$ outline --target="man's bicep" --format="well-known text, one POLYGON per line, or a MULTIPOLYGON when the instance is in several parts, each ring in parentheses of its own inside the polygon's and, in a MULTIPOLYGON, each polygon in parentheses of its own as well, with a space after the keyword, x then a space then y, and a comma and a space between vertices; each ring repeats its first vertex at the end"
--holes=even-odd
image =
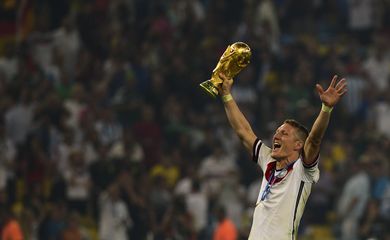
POLYGON ((305 143, 303 153, 303 163, 308 166, 315 164, 315 163, 318 159, 318 157, 320 149, 320 143, 313 142, 310 138, 308 138, 305 143))

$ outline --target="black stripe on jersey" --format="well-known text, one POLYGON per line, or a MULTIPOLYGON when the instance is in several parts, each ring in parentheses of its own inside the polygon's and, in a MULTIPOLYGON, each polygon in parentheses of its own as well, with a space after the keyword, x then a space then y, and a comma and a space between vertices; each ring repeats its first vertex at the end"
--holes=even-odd
POLYGON ((318 158, 317 160, 310 164, 306 164, 303 160, 302 163, 305 168, 311 168, 317 165, 318 161, 318 158))
POLYGON ((257 138, 254 143, 253 146, 252 157, 252 161, 256 163, 257 163, 259 154, 260 148, 262 144, 262 141, 261 143, 260 139, 257 138), (256 148, 257 145, 260 140, 260 143, 258 147, 256 148))
POLYGON ((298 208, 299 203, 302 193, 304 185, 304 183, 305 182, 301 181, 298 194, 297 196, 296 203, 294 211, 293 220, 293 225, 292 236, 292 240, 294 240, 295 228, 294 223, 295 225, 296 216, 298 208))
POLYGON ((309 164, 306 164, 303 160, 302 163, 305 168, 311 168, 317 165, 317 164, 319 160, 319 154, 318 154, 315 161, 313 163, 309 164))

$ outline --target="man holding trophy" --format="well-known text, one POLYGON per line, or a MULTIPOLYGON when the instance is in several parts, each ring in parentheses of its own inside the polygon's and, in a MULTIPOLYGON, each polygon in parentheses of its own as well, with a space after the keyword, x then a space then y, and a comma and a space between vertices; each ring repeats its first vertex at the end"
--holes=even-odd
POLYGON ((300 221, 313 184, 317 182, 319 178, 318 162, 321 142, 328 125, 333 108, 347 91, 346 79, 339 80, 335 74, 328 88, 324 90, 318 83, 316 87, 322 106, 310 132, 301 124, 295 120, 289 119, 284 121, 282 125, 278 127, 274 133, 271 146, 267 146, 256 136, 247 120, 240 110, 231 94, 231 89, 233 82, 232 78, 249 63, 250 53, 249 47, 243 43, 236 43, 227 48, 213 72, 211 80, 201 83, 201 87, 213 96, 219 95, 222 99, 228 120, 245 147, 252 155, 253 161, 259 165, 264 173, 259 194, 254 212, 252 226, 249 236, 250 240, 276 239, 281 240, 287 240, 296 239, 300 221))

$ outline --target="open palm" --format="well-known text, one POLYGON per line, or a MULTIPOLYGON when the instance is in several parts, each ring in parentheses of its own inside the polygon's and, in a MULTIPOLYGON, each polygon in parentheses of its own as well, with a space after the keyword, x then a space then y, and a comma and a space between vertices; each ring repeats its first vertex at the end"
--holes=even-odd
POLYGON ((324 91, 323 87, 321 85, 317 84, 316 83, 316 88, 321 100, 326 106, 331 107, 335 106, 341 98, 347 91, 347 85, 345 77, 338 81, 338 77, 339 76, 335 75, 332 79, 331 83, 328 88, 324 91))

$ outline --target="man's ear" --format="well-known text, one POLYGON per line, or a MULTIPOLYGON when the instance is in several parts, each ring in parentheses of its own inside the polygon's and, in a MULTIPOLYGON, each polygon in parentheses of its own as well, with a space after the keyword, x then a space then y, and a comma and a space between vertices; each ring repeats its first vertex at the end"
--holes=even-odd
POLYGON ((304 145, 304 142, 300 140, 297 140, 295 143, 294 150, 298 150, 296 151, 303 149, 304 145))

